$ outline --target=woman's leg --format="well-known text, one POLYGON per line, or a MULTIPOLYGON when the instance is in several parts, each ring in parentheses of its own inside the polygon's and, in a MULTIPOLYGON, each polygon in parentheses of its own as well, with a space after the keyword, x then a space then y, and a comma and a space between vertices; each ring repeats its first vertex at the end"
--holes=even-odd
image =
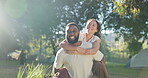
POLYGON ((101 61, 95 61, 94 59, 93 64, 92 71, 94 76, 97 76, 97 78, 108 78, 108 74, 105 64, 105 58, 103 57, 101 61))

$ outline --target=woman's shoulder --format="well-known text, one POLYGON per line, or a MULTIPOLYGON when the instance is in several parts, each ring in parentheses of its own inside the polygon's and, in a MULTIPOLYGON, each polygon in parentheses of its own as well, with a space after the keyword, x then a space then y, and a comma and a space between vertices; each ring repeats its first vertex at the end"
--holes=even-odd
POLYGON ((95 35, 93 36, 94 38, 92 39, 99 40, 101 39, 97 36, 95 35))
POLYGON ((90 43, 91 41, 92 43, 96 41, 96 40, 100 40, 101 39, 97 36, 93 35, 94 36, 90 39, 90 43))

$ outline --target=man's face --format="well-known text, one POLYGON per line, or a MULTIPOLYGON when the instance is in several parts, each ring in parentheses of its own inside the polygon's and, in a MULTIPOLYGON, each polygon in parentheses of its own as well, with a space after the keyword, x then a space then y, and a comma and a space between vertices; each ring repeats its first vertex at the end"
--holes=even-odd
POLYGON ((79 35, 79 31, 77 27, 73 25, 69 26, 67 26, 66 29, 66 37, 67 41, 71 44, 73 44, 77 42, 78 42, 79 35))

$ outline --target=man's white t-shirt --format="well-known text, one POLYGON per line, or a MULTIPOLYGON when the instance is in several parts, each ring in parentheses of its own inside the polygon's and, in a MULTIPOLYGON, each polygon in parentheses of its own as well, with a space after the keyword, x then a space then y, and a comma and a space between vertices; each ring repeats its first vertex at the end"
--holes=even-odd
MULTIPOLYGON (((54 63, 54 68, 55 68, 59 69, 63 64, 64 66, 68 71, 68 72, 71 77, 72 78, 91 78, 92 74, 91 69, 92 71, 93 60, 100 61, 101 61, 102 57, 103 59, 103 54, 100 52, 98 52, 94 55, 78 55, 66 54, 63 49, 61 49, 57 52, 56 57, 54 63)), ((93 36, 92 39, 91 38, 89 42, 82 41, 82 43, 80 47, 85 48, 87 49, 92 48, 92 42, 94 42, 96 38, 96 36, 93 36)))

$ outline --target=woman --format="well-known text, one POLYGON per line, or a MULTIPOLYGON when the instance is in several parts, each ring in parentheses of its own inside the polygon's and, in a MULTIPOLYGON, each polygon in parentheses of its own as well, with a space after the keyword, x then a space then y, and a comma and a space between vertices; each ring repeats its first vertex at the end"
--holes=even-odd
MULTIPOLYGON (((80 41, 84 41, 92 43, 93 45, 91 49, 85 49, 77 46, 73 46, 71 45, 67 42, 65 41, 67 40, 62 41, 59 45, 60 47, 64 48, 65 52, 69 54, 76 54, 89 55, 93 55, 97 53, 98 52, 100 52, 101 55, 101 53, 102 52, 98 51, 100 47, 100 37, 99 39, 100 35, 100 31, 101 27, 99 22, 98 22, 94 19, 89 19, 86 24, 85 31, 80 33, 79 40, 80 41)), ((99 57, 103 59, 99 61, 95 61, 94 59, 92 70, 94 77, 92 78, 108 78, 107 70, 106 70, 104 57, 99 57)))

